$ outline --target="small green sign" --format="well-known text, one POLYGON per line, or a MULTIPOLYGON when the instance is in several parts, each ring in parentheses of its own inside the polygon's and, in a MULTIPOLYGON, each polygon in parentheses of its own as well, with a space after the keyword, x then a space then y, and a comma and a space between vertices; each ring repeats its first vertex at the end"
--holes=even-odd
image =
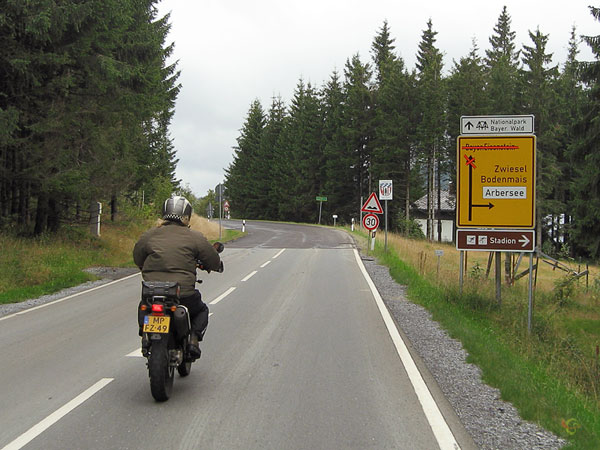
POLYGON ((316 199, 316 201, 327 201, 327 197, 325 196, 317 196, 316 199))

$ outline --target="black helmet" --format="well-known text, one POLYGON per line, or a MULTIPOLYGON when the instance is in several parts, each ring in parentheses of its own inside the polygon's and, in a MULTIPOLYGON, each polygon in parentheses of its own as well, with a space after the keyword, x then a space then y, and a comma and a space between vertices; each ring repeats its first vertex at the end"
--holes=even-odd
POLYGON ((189 201, 185 197, 181 196, 173 196, 165 201, 163 208, 163 219, 167 220, 183 222, 185 217, 188 221, 191 217, 192 213, 192 207, 189 201))

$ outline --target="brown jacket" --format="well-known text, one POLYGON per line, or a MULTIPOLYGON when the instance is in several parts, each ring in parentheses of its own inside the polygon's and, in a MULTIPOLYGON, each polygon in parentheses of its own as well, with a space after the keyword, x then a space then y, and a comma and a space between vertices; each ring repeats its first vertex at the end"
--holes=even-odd
POLYGON ((186 297, 194 294, 196 279, 196 261, 201 260, 205 268, 211 270, 217 270, 220 266, 220 258, 217 252, 201 232, 189 228, 176 222, 168 222, 162 226, 152 229, 144 233, 134 247, 133 256, 135 264, 141 269, 144 280, 149 281, 177 281, 181 287, 181 297, 186 297))

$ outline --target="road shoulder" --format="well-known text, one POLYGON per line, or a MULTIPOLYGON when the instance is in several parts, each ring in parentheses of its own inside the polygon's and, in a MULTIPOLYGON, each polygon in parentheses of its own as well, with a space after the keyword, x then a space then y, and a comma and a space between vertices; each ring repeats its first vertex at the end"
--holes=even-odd
POLYGON ((470 448, 493 449, 501 448, 508 449, 526 448, 533 449, 558 449, 565 445, 565 441, 537 425, 523 420, 514 406, 502 400, 500 391, 483 383, 480 369, 473 364, 467 362, 468 353, 464 350, 460 341, 453 339, 434 321, 426 309, 407 300, 404 287, 395 282, 392 278, 387 267, 380 265, 372 258, 363 256, 363 264, 371 277, 395 322, 432 394, 438 403, 453 432, 464 427, 470 436, 456 435, 457 440, 463 449, 470 448), (461 426, 453 423, 456 419, 460 420, 461 426))

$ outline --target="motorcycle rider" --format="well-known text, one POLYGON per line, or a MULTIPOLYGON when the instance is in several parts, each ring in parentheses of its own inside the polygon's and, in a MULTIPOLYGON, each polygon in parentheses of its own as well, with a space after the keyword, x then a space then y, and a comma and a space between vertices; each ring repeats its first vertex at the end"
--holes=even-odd
MULTIPOLYGON (((163 222, 157 227, 151 229, 143 234, 135 245, 133 252, 134 263, 142 270, 142 276, 145 281, 174 281, 180 284, 180 303, 188 308, 191 322, 191 342, 188 349, 193 358, 200 358, 199 341, 202 341, 208 322, 209 311, 207 305, 202 301, 200 292, 195 289, 196 277, 196 263, 199 259, 208 271, 222 271, 223 266, 215 246, 211 245, 203 234, 189 227, 192 211, 192 206, 184 196, 173 196, 165 201, 163 208, 163 222)), ((138 309, 138 321, 140 328, 140 336, 143 324, 144 313, 138 309)), ((146 344, 142 341, 142 347, 146 344)))

